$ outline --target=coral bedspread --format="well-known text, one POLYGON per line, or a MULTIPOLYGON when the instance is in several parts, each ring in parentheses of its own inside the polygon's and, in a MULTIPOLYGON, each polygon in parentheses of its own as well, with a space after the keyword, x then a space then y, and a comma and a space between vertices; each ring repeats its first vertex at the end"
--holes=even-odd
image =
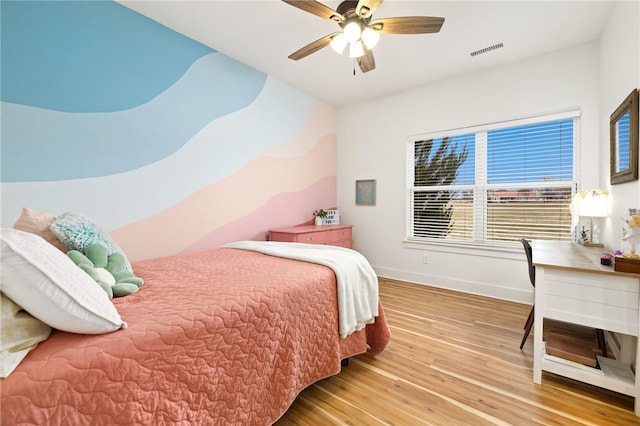
POLYGON ((224 249, 169 257, 134 263, 135 273, 145 279, 145 284, 137 294, 114 300, 121 316, 129 324, 128 328, 104 335, 80 335, 55 331, 48 340, 39 345, 0 386, 2 424, 235 424, 270 424, 282 415, 302 389, 314 382, 339 372, 341 359, 366 351, 368 344, 374 354, 383 350, 390 336, 382 308, 375 323, 345 339, 339 339, 335 274, 324 266, 245 251, 224 249))

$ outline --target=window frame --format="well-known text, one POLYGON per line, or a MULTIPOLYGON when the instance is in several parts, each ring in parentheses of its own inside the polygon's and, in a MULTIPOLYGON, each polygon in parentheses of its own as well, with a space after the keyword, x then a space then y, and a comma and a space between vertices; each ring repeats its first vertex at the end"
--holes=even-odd
MULTIPOLYGON (((407 138, 406 152, 407 156, 406 170, 405 219, 405 247, 412 248, 433 244, 442 247, 494 248, 500 250, 513 248, 516 242, 499 242, 486 239, 487 219, 487 190, 494 186, 504 186, 504 184, 487 184, 487 133, 494 130, 569 119, 573 119, 573 153, 572 169, 573 179, 569 181, 555 181, 548 183, 536 183, 536 187, 571 187, 571 196, 575 195, 580 184, 579 156, 580 146, 581 110, 568 110, 561 112, 459 128, 413 135, 407 138), (456 240, 413 236, 414 218, 413 196, 415 172, 415 143, 423 140, 434 139, 463 135, 470 133, 475 133, 475 182, 471 185, 454 185, 455 189, 471 188, 474 194, 473 240, 456 240)), ((570 241, 575 241, 575 230, 571 229, 570 241)), ((434 186, 429 188, 435 190, 446 188, 450 186, 434 186)))

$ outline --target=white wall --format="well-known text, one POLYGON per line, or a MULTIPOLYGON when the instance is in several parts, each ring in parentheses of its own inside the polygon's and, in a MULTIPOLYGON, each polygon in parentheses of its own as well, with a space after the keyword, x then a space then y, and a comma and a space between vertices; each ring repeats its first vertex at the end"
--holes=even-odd
POLYGON ((607 188, 610 192, 610 216, 603 233, 605 243, 608 247, 617 248, 621 240, 623 221, 619 218, 628 216, 628 208, 640 208, 640 180, 622 184, 610 185, 609 170, 609 116, 629 94, 633 88, 640 88, 640 2, 635 1, 616 2, 600 41, 600 133, 600 179, 603 188, 607 188))
MULTIPOLYGON (((393 278, 528 303, 532 302, 532 289, 528 279, 525 255, 520 246, 508 251, 413 244, 410 249, 405 243, 406 147, 408 136, 412 135, 532 116, 579 108, 582 112, 581 133, 580 177, 584 187, 597 187, 600 183, 597 171, 602 162, 595 153, 600 152, 601 119, 599 95, 599 42, 592 42, 492 69, 456 77, 387 97, 342 107, 338 112, 338 203, 342 222, 354 224, 354 247, 366 256, 380 276, 393 278), (355 179, 377 179, 377 205, 372 207, 354 206, 355 179), (422 263, 424 253, 429 256, 429 264, 422 263)), ((631 89, 625 85, 623 93, 631 89)))

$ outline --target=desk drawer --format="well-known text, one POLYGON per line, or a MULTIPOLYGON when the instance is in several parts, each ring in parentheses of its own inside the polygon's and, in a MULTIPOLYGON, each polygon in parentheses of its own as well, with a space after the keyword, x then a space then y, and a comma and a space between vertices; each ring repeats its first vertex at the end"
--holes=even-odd
POLYGON ((639 285, 636 279, 605 274, 597 274, 539 268, 545 282, 544 304, 545 308, 544 316, 547 317, 631 335, 638 335, 639 285))

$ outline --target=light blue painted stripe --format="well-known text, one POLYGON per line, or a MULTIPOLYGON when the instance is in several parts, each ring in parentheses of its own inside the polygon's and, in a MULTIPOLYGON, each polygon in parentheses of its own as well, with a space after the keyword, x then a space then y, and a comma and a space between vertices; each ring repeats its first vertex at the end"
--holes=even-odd
POLYGON ((196 59, 215 51, 115 2, 101 1, 1 1, 1 19, 2 101, 66 112, 102 112, 123 110, 144 104, 175 82, 196 59))
MULTIPOLYGON (((313 97, 270 77, 258 98, 246 108, 212 122, 195 135, 184 147, 168 157, 139 169, 106 177, 53 182, 0 183, 3 200, 0 204, 2 226, 11 226, 18 216, 22 207, 27 206, 57 214, 71 210, 80 210, 91 216, 107 230, 112 230, 144 218, 171 207, 195 192, 236 172, 268 149, 277 145, 291 143, 303 124, 307 121, 316 101, 313 97)), ((317 123, 300 143, 308 146, 308 140, 318 141, 336 124, 333 120, 327 123, 317 123)), ((101 158, 95 157, 95 165, 99 164, 101 158)), ((137 146, 129 151, 145 149, 137 146)), ((31 167, 27 161, 23 166, 31 167)))
POLYGON ((1 104, 1 182, 47 181, 63 180, 112 175, 141 167, 160 160, 175 152, 211 121, 245 107, 255 100, 266 81, 266 75, 220 53, 213 53, 198 60, 177 83, 147 104, 125 111, 110 113, 90 113, 84 114, 59 112, 6 103, 1 104))

